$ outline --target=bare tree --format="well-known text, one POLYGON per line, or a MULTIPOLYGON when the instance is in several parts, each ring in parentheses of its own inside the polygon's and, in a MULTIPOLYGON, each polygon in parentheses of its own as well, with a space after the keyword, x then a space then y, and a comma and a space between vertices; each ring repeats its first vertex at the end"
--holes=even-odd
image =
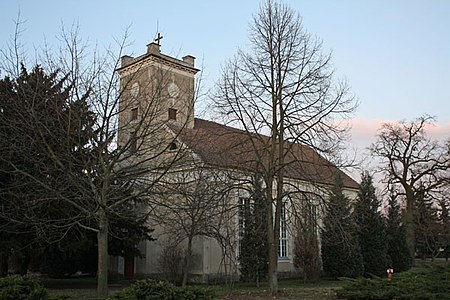
POLYGON ((235 238, 238 234, 238 229, 235 225, 236 209, 232 209, 233 206, 225 207, 223 209, 223 213, 220 213, 211 226, 212 231, 212 235, 219 245, 221 250, 221 259, 219 269, 220 274, 222 269, 225 277, 225 283, 231 288, 233 283, 235 282, 235 276, 239 263, 236 255, 239 241, 235 238))
POLYGON ((193 241, 195 237, 216 237, 215 223, 221 222, 225 211, 229 209, 230 205, 226 201, 229 189, 228 176, 223 172, 210 167, 193 164, 189 169, 185 168, 175 171, 171 171, 164 181, 159 181, 160 195, 159 199, 155 198, 151 205, 152 213, 151 219, 163 227, 163 234, 173 237, 177 237, 177 244, 185 242, 186 246, 183 265, 183 275, 182 284, 186 285, 188 281, 188 276, 191 265, 193 241))
MULTIPOLYGON (((56 53, 49 48, 44 51, 42 62, 49 70, 58 69, 67 82, 67 105, 81 101, 89 111, 88 118, 81 129, 88 131, 88 140, 77 138, 77 132, 70 131, 79 124, 64 123, 60 129, 71 133, 73 144, 61 150, 59 143, 52 138, 51 128, 33 125, 33 118, 23 118, 24 126, 35 127, 36 142, 40 148, 40 153, 47 161, 47 167, 36 173, 31 173, 25 166, 14 164, 13 160, 5 161, 9 168, 10 174, 24 176, 36 187, 43 191, 34 200, 27 203, 26 211, 33 212, 13 221, 32 224, 41 227, 45 233, 54 233, 49 239, 62 239, 68 231, 76 229, 92 231, 97 234, 98 253, 97 292, 99 297, 106 297, 108 290, 108 236, 114 234, 111 230, 113 220, 144 223, 148 216, 145 210, 134 210, 137 204, 145 205, 151 196, 156 185, 183 156, 181 148, 169 149, 176 138, 176 134, 167 134, 166 119, 162 118, 162 110, 167 99, 167 72, 163 70, 156 71, 152 80, 148 83, 151 87, 136 90, 131 84, 139 73, 139 69, 125 78, 120 79, 116 70, 120 69, 122 52, 127 45, 127 33, 117 45, 117 49, 107 48, 104 56, 99 55, 100 51, 89 48, 80 41, 76 28, 68 31, 63 29, 61 38, 62 44, 60 53, 56 53), (39 214, 34 204, 40 204, 39 211, 50 205, 57 205, 65 214, 57 215, 39 214), (49 181, 47 171, 62 175, 49 181), (132 107, 139 107, 138 111, 130 113, 132 107), (75 160, 77 167, 72 169, 75 160)), ((194 89, 183 91, 194 102, 194 89)), ((19 58, 14 57, 7 61, 14 63, 27 63, 19 58)), ((30 114, 39 113, 30 105, 30 114)), ((46 102, 45 97, 35 99, 46 102)), ((37 157, 27 157, 28 162, 37 157)))
POLYGON ((182 281, 183 271, 182 273, 183 263, 183 259, 184 255, 183 250, 180 245, 178 240, 178 236, 173 237, 169 236, 162 244, 162 250, 161 254, 158 258, 158 270, 162 275, 164 279, 172 283, 178 284, 182 281))
POLYGON ((258 171, 262 174, 265 188, 265 198, 269 207, 267 217, 269 253, 269 279, 271 292, 276 292, 278 288, 277 271, 277 254, 280 225, 280 214, 285 191, 284 177, 286 168, 297 159, 286 160, 294 145, 299 143, 308 145, 321 153, 330 155, 335 150, 345 130, 335 118, 349 115, 355 108, 355 100, 348 96, 348 89, 344 81, 334 85, 331 55, 322 53, 322 43, 305 31, 299 15, 289 7, 270 0, 261 6, 259 11, 254 17, 250 27, 250 38, 251 48, 249 52, 239 51, 234 58, 228 62, 224 69, 215 98, 215 107, 228 123, 242 128, 247 132, 252 144, 258 171), (268 134, 268 138, 260 134, 268 134))
POLYGON ((449 177, 450 157, 447 149, 439 142, 430 138, 426 135, 426 127, 432 124, 433 119, 427 116, 423 116, 411 122, 387 123, 383 124, 377 136, 377 141, 370 148, 372 154, 381 158, 382 162, 379 169, 385 176, 385 182, 394 188, 397 194, 405 199, 405 223, 408 247, 410 252, 411 257, 415 257, 415 240, 414 217, 416 206, 416 202, 425 198, 420 195, 428 195, 438 191, 449 177))

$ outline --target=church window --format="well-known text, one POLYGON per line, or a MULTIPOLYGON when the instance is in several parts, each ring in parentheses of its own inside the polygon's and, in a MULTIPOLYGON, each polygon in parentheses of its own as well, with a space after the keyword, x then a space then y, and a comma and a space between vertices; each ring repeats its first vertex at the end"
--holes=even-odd
POLYGON ((168 113, 168 119, 171 120, 175 120, 176 122, 177 118, 177 110, 172 108, 169 108, 168 113))
POLYGON ((132 108, 131 111, 131 118, 132 122, 133 120, 137 120, 138 116, 138 108, 132 108))
POLYGON ((278 252, 279 258, 287 258, 288 256, 288 249, 287 228, 286 207, 284 203, 281 208, 280 225, 280 230, 279 247, 278 252))
POLYGON ((250 207, 250 198, 239 197, 238 214, 238 255, 241 255, 242 247, 242 241, 244 237, 246 218, 248 215, 250 207))

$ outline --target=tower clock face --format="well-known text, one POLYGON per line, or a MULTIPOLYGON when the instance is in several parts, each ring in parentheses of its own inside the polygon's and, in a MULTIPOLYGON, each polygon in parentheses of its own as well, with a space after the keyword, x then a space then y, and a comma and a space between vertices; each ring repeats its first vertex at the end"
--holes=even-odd
POLYGON ((136 81, 132 86, 130 92, 132 97, 135 98, 139 95, 139 85, 136 81))
POLYGON ((169 96, 175 98, 177 98, 178 97, 180 92, 179 88, 176 84, 172 82, 172 83, 169 84, 167 89, 168 89, 169 96))

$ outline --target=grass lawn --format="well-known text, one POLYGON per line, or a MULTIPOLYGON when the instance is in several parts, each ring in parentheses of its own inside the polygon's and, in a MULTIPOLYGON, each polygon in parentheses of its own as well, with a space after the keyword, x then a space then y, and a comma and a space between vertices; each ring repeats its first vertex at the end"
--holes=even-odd
MULTIPOLYGON (((316 283, 303 283, 302 281, 286 280, 279 281, 279 293, 274 296, 269 293, 268 286, 263 284, 260 288, 241 283, 237 283, 232 286, 218 285, 209 287, 216 291, 217 299, 226 300, 236 299, 241 300, 247 299, 251 300, 278 299, 312 299, 337 299, 335 295, 335 290, 341 286, 341 282, 335 281, 329 281, 323 280, 316 283)), ((78 278, 76 279, 46 279, 41 281, 47 289, 50 295, 55 296, 65 296, 69 299, 76 300, 96 300, 95 278, 78 278)), ((110 294, 129 285, 129 282, 119 282, 110 286, 110 294)))
POLYGON ((300 281, 289 280, 285 281, 283 280, 279 282, 279 293, 274 296, 269 293, 267 285, 263 285, 259 288, 239 283, 234 286, 231 291, 224 286, 217 287, 217 291, 218 299, 237 299, 242 300, 247 299, 252 300, 261 299, 259 300, 268 299, 304 299, 308 300, 317 299, 336 299, 335 290, 341 287, 342 282, 336 281, 330 281, 324 280, 314 283, 304 283, 300 281))
MULTIPOLYGON (((304 299, 308 300, 315 299, 323 299, 336 300, 336 290, 340 289, 344 283, 340 281, 323 280, 313 283, 304 283, 299 280, 279 280, 279 293, 272 295, 269 293, 267 284, 263 284, 259 287, 254 286, 242 283, 236 283, 232 285, 217 285, 205 286, 215 290, 218 300, 229 300, 233 299, 242 300, 246 299, 250 300, 279 299, 304 299)), ((47 289, 50 295, 55 296, 62 296, 72 300, 96 300, 96 283, 95 278, 72 278, 70 279, 42 279, 41 282, 47 289)), ((111 283, 109 288, 110 294, 130 285, 131 281, 118 281, 111 283)), ((417 266, 425 266, 431 263, 427 261, 417 261, 417 266)), ((449 263, 444 261, 439 261, 438 264, 446 265, 449 263)))
MULTIPOLYGON (((82 278, 56 279, 49 278, 43 279, 42 278, 41 283, 47 288, 49 295, 54 296, 61 296, 66 297, 71 300, 96 300, 96 279, 89 277, 82 278)), ((109 289, 110 293, 121 289, 131 284, 130 282, 124 281, 119 283, 113 283, 109 285, 109 289)))

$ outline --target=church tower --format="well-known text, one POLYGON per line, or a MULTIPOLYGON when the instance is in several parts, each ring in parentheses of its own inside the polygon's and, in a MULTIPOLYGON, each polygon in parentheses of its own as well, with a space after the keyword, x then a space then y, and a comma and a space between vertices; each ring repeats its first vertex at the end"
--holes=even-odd
POLYGON ((127 140, 133 139, 133 126, 138 123, 143 127, 142 122, 146 118, 145 126, 157 127, 164 123, 175 122, 185 128, 194 128, 194 87, 195 74, 199 71, 195 66, 195 57, 190 55, 184 56, 181 60, 161 53, 158 34, 158 43, 153 42, 147 45, 147 53, 134 58, 126 55, 121 58, 121 67, 117 70, 120 77, 119 143, 123 144, 127 140))
MULTIPOLYGON (((195 75, 199 70, 195 68, 195 57, 188 55, 178 59, 161 53, 159 42, 161 38, 158 34, 157 43, 153 42, 148 45, 146 53, 137 57, 133 57, 126 55, 121 58, 121 66, 117 69, 120 79, 120 87, 118 121, 118 148, 123 154, 126 159, 125 164, 129 164, 135 173, 150 166, 154 171, 172 165, 171 155, 176 155, 177 146, 175 142, 176 133, 170 130, 167 124, 176 125, 180 128, 194 128, 194 121, 195 75)), ((125 278, 131 278, 135 272, 142 273, 149 272, 145 265, 135 264, 133 255, 124 255, 123 270, 125 278)), ((149 251, 145 242, 142 250, 144 254, 149 251)), ((119 264, 116 259, 118 269, 119 264)))

